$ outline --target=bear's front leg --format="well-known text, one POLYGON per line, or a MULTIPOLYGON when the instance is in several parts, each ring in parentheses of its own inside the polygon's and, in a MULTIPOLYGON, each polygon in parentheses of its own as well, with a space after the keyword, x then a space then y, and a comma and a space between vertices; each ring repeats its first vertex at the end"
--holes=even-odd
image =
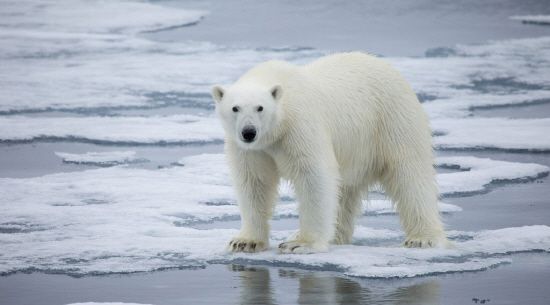
POLYGON ((279 251, 282 253, 306 253, 323 252, 328 251, 329 243, 334 237, 336 216, 338 200, 338 172, 336 166, 330 166, 336 163, 330 158, 326 158, 321 162, 316 162, 310 166, 308 165, 300 169, 293 180, 297 198, 299 203, 299 216, 300 228, 298 233, 289 240, 279 245, 279 251))
POLYGON ((227 246, 228 251, 235 252, 259 252, 267 249, 269 245, 269 219, 271 218, 274 205, 277 195, 277 191, 279 179, 276 166, 271 157, 264 153, 251 151, 243 151, 236 149, 232 150, 228 149, 227 154, 229 158, 230 167, 234 182, 241 216, 241 229, 239 234, 230 241, 227 246))

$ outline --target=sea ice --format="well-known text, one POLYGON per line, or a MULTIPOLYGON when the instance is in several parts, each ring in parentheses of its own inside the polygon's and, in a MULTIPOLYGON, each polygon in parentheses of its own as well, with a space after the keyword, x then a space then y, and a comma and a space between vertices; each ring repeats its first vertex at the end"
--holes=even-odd
MULTIPOLYGON (((113 167, 19 179, 0 178, 0 189, 11 190, 0 194, 0 274, 24 270, 54 271, 76 274, 92 274, 146 271, 178 267, 195 267, 213 263, 225 263, 244 260, 253 263, 275 265, 282 264, 327 270, 340 270, 351 275, 371 277, 411 276, 441 272, 478 270, 510 261, 507 252, 539 250, 547 251, 550 244, 550 228, 544 226, 507 229, 506 234, 499 230, 482 233, 457 232, 455 240, 456 249, 409 250, 401 248, 402 232, 358 227, 353 246, 333 246, 330 252, 311 256, 283 256, 275 254, 275 250, 256 255, 229 255, 222 250, 230 237, 237 232, 232 229, 198 229, 193 227, 195 223, 238 219, 239 215, 224 156, 207 154, 182 158, 183 166, 154 170, 125 167, 113 167), (464 241, 461 236, 469 236, 464 241)), ((511 180, 538 176, 549 169, 543 166, 465 157, 438 158, 438 164, 461 168, 465 171, 437 175, 443 194, 462 193, 480 190, 492 180, 511 180)), ((292 191, 285 185, 285 191, 275 211, 275 219, 298 216, 292 191)), ((370 207, 365 201, 366 214, 383 214, 394 213, 388 200, 373 200, 370 207)), ((273 231, 273 245, 290 235, 290 231, 273 231)), ((442 211, 451 213, 461 211, 458 206, 441 204, 442 211)))
POLYGON ((435 119, 431 121, 432 126, 435 132, 439 134, 433 138, 434 144, 436 148, 449 149, 494 149, 518 151, 550 151, 550 137, 547 136, 550 132, 550 119, 546 118, 542 119, 516 119, 494 118, 475 118, 453 119, 435 119))
POLYGON ((57 140, 62 140, 99 143, 138 144, 197 144, 209 142, 219 142, 223 140, 223 132, 217 118, 209 116, 179 115, 171 116, 129 117, 114 117, 110 116, 100 117, 89 116, 83 117, 66 117, 62 118, 48 117, 0 116, 0 139, 6 141, 57 140))
MULTIPOLYGON (((0 199, 0 274, 33 270, 79 274, 96 274, 204 266, 208 264, 239 262, 334 270, 361 277, 408 277, 438 273, 481 270, 511 261, 511 253, 527 251, 550 251, 550 226, 529 226, 477 232, 449 232, 455 246, 450 249, 407 249, 400 247, 403 236, 400 231, 357 226, 353 245, 332 246, 330 252, 304 256, 278 255, 275 248, 260 254, 229 254, 224 251, 225 243, 238 232, 233 229, 198 229, 195 224, 240 219, 224 155, 198 155, 179 160, 183 166, 154 170, 120 166, 22 179, 0 178, 0 199)), ((58 140, 116 144, 196 144, 222 141, 223 132, 217 119, 210 115, 128 116, 90 116, 97 110, 164 107, 172 105, 213 109, 208 92, 213 83, 230 84, 244 71, 262 60, 279 59, 305 64, 325 53, 307 48, 255 49, 214 45, 207 42, 155 42, 138 33, 198 23, 208 12, 184 10, 141 1, 23 1, 3 1, 0 13, 0 113, 7 114, 0 117, 0 141, 58 140), (12 114, 51 110, 82 112, 89 116, 37 117, 12 114)), ((424 58, 388 58, 405 76, 423 99, 436 134, 434 141, 438 149, 499 149, 521 151, 550 151, 550 119, 540 119, 470 118, 471 110, 476 108, 547 102, 550 98, 550 37, 490 42, 429 50, 424 58)), ((442 196, 469 194, 486 191, 489 183, 534 179, 548 174, 548 167, 536 164, 508 162, 470 157, 443 157, 436 160, 438 166, 457 168, 458 172, 438 174, 437 179, 442 196)), ((135 156, 130 152, 90 153, 80 155, 59 153, 68 162, 124 162, 135 156)), ((298 216, 293 191, 288 183, 282 183, 274 220, 298 216)), ((364 200, 365 213, 370 215, 395 214, 389 199, 364 200)), ((288 237, 291 231, 272 231, 272 246, 288 237)), ((461 211, 459 206, 440 203, 441 212, 454 213, 461 211)), ((521 20, 540 19, 523 16, 521 20)))
POLYGON ((67 163, 84 164, 103 166, 110 166, 122 164, 131 163, 146 162, 146 159, 136 157, 136 151, 110 151, 108 152, 89 152, 82 154, 77 154, 61 152, 54 152, 58 157, 62 158, 63 162, 67 163))
POLYGON ((184 10, 162 6, 142 1, 129 1, 121 0, 117 1, 79 0, 38 0, 18 0, 16 1, 3 1, 0 16, 2 22, 10 28, 26 29, 47 32, 92 33, 137 33, 143 31, 153 31, 178 26, 182 26, 195 23, 201 20, 208 13, 203 11, 184 10))
MULTIPOLYGON (((52 117, 0 116, 0 141, 14 142, 40 140, 60 140, 97 143, 124 144, 196 144, 214 142, 222 142, 224 137, 221 125, 215 116, 177 115, 164 116, 136 117, 125 116, 121 117, 97 117, 93 116, 60 118, 52 117)), ((441 149, 495 149, 521 151, 550 151, 550 139, 546 136, 550 131, 550 119, 518 119, 496 118, 441 118, 430 121, 436 135, 433 139, 435 147, 441 149)))
POLYGON ((321 53, 307 49, 282 51, 265 49, 258 50, 217 46, 207 42, 154 42, 135 34, 142 31, 155 30, 199 22, 206 12, 170 8, 154 3, 139 1, 46 1, 24 0, 3 3, 0 17, 3 26, 0 30, 0 43, 3 47, 0 51, 0 112, 8 113, 15 112, 55 110, 84 111, 88 109, 136 107, 148 108, 174 104, 212 108, 208 90, 213 83, 228 83, 254 64, 270 59, 281 59, 298 61, 321 53))

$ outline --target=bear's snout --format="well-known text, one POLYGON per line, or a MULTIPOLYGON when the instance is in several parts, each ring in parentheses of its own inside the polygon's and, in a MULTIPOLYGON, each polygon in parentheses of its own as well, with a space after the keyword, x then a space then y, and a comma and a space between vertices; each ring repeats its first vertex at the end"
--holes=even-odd
POLYGON ((255 140, 256 134, 256 128, 253 126, 249 125, 244 127, 241 134, 244 142, 249 143, 253 142, 255 140))

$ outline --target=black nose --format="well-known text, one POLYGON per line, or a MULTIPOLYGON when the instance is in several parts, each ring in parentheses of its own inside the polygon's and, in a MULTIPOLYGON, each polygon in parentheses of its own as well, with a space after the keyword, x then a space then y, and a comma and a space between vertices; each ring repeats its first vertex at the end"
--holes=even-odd
POLYGON ((242 131, 242 136, 244 140, 244 141, 248 143, 253 142, 256 136, 256 129, 252 126, 245 126, 242 131))

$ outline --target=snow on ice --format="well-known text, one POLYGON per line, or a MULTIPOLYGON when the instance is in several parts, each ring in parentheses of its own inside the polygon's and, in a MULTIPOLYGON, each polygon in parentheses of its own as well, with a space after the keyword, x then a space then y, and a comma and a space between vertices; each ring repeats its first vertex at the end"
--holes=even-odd
POLYGON ((550 130, 550 119, 517 119, 495 118, 465 118, 463 119, 435 119, 431 121, 434 131, 441 135, 433 137, 434 147, 444 149, 495 149, 517 151, 550 151, 550 137, 548 137, 550 130))
MULTIPOLYGON (((544 226, 507 229, 509 234, 503 234, 498 230, 481 233, 458 232, 456 236, 470 236, 467 240, 455 239, 456 249, 413 250, 401 248, 402 232, 358 227, 353 246, 334 246, 329 253, 306 256, 281 256, 273 249, 265 253, 254 255, 230 255, 223 250, 228 239, 237 232, 233 229, 197 229, 194 224, 237 219, 239 214, 223 155, 199 155, 184 158, 180 162, 184 165, 158 170, 151 170, 120 166, 22 179, 0 178, 0 189, 10 189, 0 195, 0 270, 2 274, 24 270, 35 270, 63 272, 75 274, 93 274, 146 271, 166 268, 203 266, 207 264, 239 260, 276 265, 284 262, 291 265, 340 270, 350 275, 372 277, 401 277, 443 272, 478 270, 506 262, 510 259, 501 255, 509 252, 539 250, 547 251, 550 246, 550 228, 544 226), (382 247, 371 243, 379 240, 386 241, 382 247), (361 257, 357 262, 349 257, 361 257)), ((463 157, 450 157, 437 160, 443 166, 465 169, 455 173, 439 174, 438 178, 443 194, 462 193, 480 190, 493 180, 511 180, 537 177, 549 170, 545 166, 463 157)), ((292 197, 292 192, 287 190, 275 211, 275 219, 296 216, 296 204, 292 197)), ((365 202, 366 213, 374 215, 392 213, 390 201, 376 199, 371 207, 365 202)), ((272 235, 273 246, 290 235, 290 231, 275 231, 272 235)), ((442 212, 460 212, 460 207, 442 204, 442 212)))
POLYGON ((91 165, 106 166, 110 166, 122 164, 136 163, 143 162, 147 162, 146 159, 136 157, 136 151, 110 151, 108 152, 89 152, 82 154, 77 154, 61 152, 55 152, 56 155, 62 159, 64 163, 86 164, 91 165))
POLYGON ((174 116, 124 117, 109 116, 99 117, 92 116, 80 117, 65 117, 61 119, 54 117, 0 116, 1 140, 8 141, 50 140, 55 139, 97 143, 130 144, 193 144, 211 142, 222 142, 223 134, 220 123, 215 117, 207 116, 183 115, 172 115, 174 116))
MULTIPOLYGON (((273 247, 290 235, 291 231, 273 231, 271 237, 272 249, 260 254, 229 254, 224 251, 225 244, 237 231, 233 229, 199 229, 201 224, 240 219, 223 155, 197 155, 179 160, 180 166, 151 170, 122 165, 105 168, 20 179, 0 178, 0 200, 0 274, 22 271, 62 272, 79 275, 142 271, 203 266, 215 263, 241 262, 334 270, 361 277, 408 277, 438 273, 480 270, 508 262, 512 253, 527 251, 550 251, 550 226, 528 226, 478 232, 450 231, 454 249, 406 249, 401 247, 402 231, 357 226, 353 245, 333 246, 330 252, 304 256, 278 255, 273 247)), ((196 24, 208 16, 208 12, 165 7, 156 3, 137 1, 2 1, 0 40, 0 141, 17 142, 48 140, 76 141, 117 145, 198 144, 223 141, 223 131, 209 110, 205 115, 101 115, 113 110, 146 109, 173 106, 213 109, 208 89, 215 83, 230 83, 251 66, 269 59, 280 59, 302 64, 321 56, 324 52, 307 48, 255 49, 215 45, 211 43, 186 41, 162 42, 148 40, 143 33, 196 24), (65 116, 28 114, 53 110, 65 111, 65 116)), ((550 121, 546 119, 471 118, 472 109, 550 102, 550 37, 491 42, 427 50, 425 58, 388 58, 412 84, 431 118, 435 133, 434 142, 439 149, 496 149, 520 151, 550 151, 550 121)), ((547 166, 468 157, 440 157, 437 166, 455 168, 457 172, 438 174, 437 178, 442 196, 483 193, 491 183, 535 179, 548 174, 547 166)), ((136 160, 133 151, 78 154, 57 153, 66 162, 102 164, 132 163, 136 160)), ((273 221, 298 216, 292 188, 283 182, 273 221)), ((396 213, 388 199, 364 200, 365 214, 372 216, 396 213)), ((458 213, 462 208, 441 202, 440 208, 443 213, 458 213)), ((546 16, 523 16, 512 18, 527 21, 545 20, 546 16)))

